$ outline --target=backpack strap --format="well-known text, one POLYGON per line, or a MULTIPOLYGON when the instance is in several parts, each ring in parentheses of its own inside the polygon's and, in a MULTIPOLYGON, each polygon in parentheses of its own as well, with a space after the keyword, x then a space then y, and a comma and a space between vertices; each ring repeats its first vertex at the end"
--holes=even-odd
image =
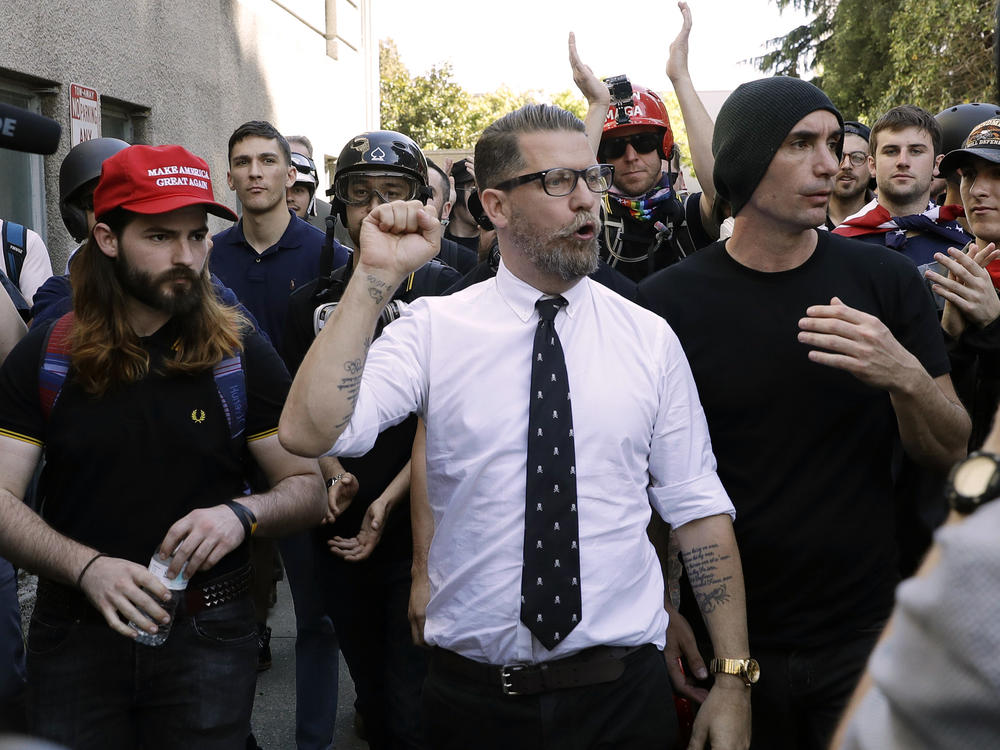
MULTIPOLYGON (((75 315, 71 312, 57 319, 50 328, 45 341, 38 382, 40 401, 44 417, 48 420, 67 377, 70 365, 69 336, 75 315)), ((233 356, 220 361, 213 369, 213 375, 222 407, 229 425, 231 439, 242 441, 244 437, 247 407, 246 383, 241 354, 237 352, 233 356)))
POLYGON ((230 436, 234 441, 243 439, 246 421, 247 403, 246 383, 241 354, 237 351, 233 356, 220 361, 213 369, 213 374, 222 406, 230 429, 230 436))
POLYGON ((38 382, 39 396, 44 418, 48 420, 66 379, 70 367, 69 344, 69 336, 74 318, 74 314, 70 312, 57 319, 50 328, 46 337, 42 360, 40 364, 38 382))
POLYGON ((19 286, 21 270, 25 261, 27 233, 25 227, 21 225, 4 219, 2 227, 2 236, 4 260, 8 278, 12 281, 15 286, 19 286))

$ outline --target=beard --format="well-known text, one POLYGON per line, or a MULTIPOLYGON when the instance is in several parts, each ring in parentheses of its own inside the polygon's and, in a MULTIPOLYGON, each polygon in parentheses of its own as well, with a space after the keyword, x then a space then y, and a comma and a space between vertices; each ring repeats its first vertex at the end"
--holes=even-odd
POLYGON ((851 200, 866 192, 868 180, 863 178, 859 175, 854 175, 856 179, 855 183, 848 184, 840 182, 839 177, 834 179, 833 193, 838 199, 845 200, 851 200))
POLYGON ((548 233, 519 214, 511 218, 511 237, 513 242, 540 272, 557 276, 564 281, 573 281, 594 272, 598 266, 598 246, 597 233, 600 227, 600 219, 589 211, 579 211, 572 223, 548 233), (587 224, 593 227, 594 236, 588 239, 574 237, 575 233, 587 224))
POLYGON ((186 266, 178 266, 155 276, 137 268, 128 261, 127 254, 122 247, 114 264, 115 276, 125 293, 151 308, 172 315, 186 315, 197 309, 201 303, 203 292, 202 277, 186 266))

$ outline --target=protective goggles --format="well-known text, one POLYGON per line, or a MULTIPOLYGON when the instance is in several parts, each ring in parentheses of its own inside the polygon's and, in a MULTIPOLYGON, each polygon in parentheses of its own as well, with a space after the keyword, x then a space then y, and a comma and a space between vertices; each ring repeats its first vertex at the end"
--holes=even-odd
POLYGON ((307 182, 313 185, 318 184, 318 174, 313 160, 303 154, 295 153, 291 153, 291 162, 297 171, 296 182, 307 182))
POLYGON ((662 146, 663 135, 657 132, 642 132, 625 136, 604 138, 600 144, 599 151, 602 159, 617 159, 624 155, 627 145, 631 145, 638 155, 649 153, 662 146))
POLYGON ((376 196, 381 204, 398 200, 406 201, 416 199, 422 185, 412 177, 400 174, 388 174, 384 171, 376 172, 354 172, 338 177, 335 182, 334 189, 335 197, 347 205, 369 205, 376 196))

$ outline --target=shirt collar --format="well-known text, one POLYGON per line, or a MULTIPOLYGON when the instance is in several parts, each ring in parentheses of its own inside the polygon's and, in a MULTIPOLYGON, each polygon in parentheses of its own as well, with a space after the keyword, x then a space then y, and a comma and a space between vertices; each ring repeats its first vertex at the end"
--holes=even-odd
MULTIPOLYGON (((264 252, 285 248, 294 248, 302 246, 302 237, 299 232, 300 227, 296 221, 301 221, 294 212, 288 209, 290 216, 290 220, 279 240, 264 252)), ((249 248, 253 249, 247 240, 244 231, 244 224, 242 216, 235 226, 235 230, 238 241, 241 242, 249 248)))
MULTIPOLYGON (((497 289, 501 297, 518 317, 526 323, 536 315, 535 304, 540 297, 549 296, 514 275, 505 265, 501 257, 496 276, 497 289)), ((566 313, 573 319, 583 303, 591 294, 589 277, 580 280, 560 295, 567 300, 566 313)))

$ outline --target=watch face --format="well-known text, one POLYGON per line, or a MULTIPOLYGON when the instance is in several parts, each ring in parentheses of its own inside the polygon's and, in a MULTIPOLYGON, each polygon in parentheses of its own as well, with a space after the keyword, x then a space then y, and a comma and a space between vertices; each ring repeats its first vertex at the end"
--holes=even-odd
POLYGON ((966 460, 957 467, 953 480, 953 487, 958 494, 967 498, 977 498, 985 493, 988 488, 993 477, 997 470, 997 464, 992 457, 984 455, 975 455, 966 460))
POLYGON ((760 675, 760 670, 758 662, 755 659, 751 658, 746 660, 745 667, 746 679, 751 684, 755 684, 758 682, 760 675))

